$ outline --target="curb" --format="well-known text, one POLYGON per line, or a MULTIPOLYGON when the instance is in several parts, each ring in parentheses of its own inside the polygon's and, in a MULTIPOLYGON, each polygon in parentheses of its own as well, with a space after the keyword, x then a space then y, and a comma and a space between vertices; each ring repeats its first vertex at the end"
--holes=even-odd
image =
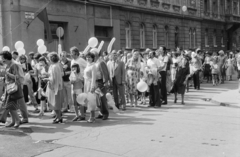
POLYGON ((220 105, 218 106, 231 107, 236 108, 240 108, 240 106, 236 105, 233 105, 228 103, 220 102, 216 100, 211 99, 210 102, 212 103, 220 105))

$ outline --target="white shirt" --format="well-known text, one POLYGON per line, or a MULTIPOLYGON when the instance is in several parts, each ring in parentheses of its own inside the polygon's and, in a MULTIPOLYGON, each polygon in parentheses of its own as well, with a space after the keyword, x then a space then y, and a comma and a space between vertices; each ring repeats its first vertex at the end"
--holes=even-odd
POLYGON ((147 65, 150 69, 155 68, 153 69, 158 69, 160 66, 160 61, 156 58, 155 57, 151 59, 150 57, 147 61, 147 65))
POLYGON ((167 55, 163 57, 160 55, 158 59, 159 59, 161 67, 165 64, 164 68, 160 70, 162 71, 166 71, 168 62, 168 56, 167 55))
POLYGON ((77 60, 73 59, 71 61, 71 68, 73 64, 76 63, 78 64, 80 68, 80 73, 82 77, 84 75, 84 71, 87 65, 87 63, 83 58, 79 57, 80 58, 75 59, 77 60))

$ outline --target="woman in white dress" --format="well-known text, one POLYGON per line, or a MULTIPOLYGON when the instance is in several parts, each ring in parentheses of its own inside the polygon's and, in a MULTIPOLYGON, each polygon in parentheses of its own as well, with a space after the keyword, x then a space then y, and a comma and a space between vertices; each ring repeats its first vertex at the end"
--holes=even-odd
MULTIPOLYGON (((95 56, 94 54, 89 52, 86 56, 87 64, 87 66, 84 71, 84 93, 94 93, 96 85, 96 74, 97 72, 95 62, 94 63, 95 56)), ((88 121, 87 122, 91 123, 95 122, 95 112, 96 106, 94 107, 88 103, 88 110, 90 110, 90 117, 88 121)))

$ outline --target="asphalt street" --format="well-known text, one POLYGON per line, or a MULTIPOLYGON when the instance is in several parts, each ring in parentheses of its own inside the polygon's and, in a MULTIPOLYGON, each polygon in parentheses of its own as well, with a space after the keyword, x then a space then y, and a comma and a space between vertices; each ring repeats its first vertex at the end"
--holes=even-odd
POLYGON ((126 111, 121 111, 115 114, 111 111, 109 120, 105 121, 99 120, 92 124, 85 122, 71 122, 70 120, 74 117, 73 113, 64 114, 64 124, 52 124, 52 119, 49 112, 44 117, 31 116, 29 124, 21 125, 19 129, 8 129, 0 125, 0 157, 80 157, 120 157, 184 157, 240 157, 240 105, 238 102, 239 93, 237 92, 238 82, 232 81, 225 84, 214 87, 210 84, 203 84, 201 90, 190 89, 190 93, 186 93, 186 104, 181 106, 180 99, 178 104, 173 104, 173 95, 169 95, 169 104, 156 109, 143 106, 139 106, 135 108, 128 107, 126 111), (222 105, 222 100, 226 105, 222 105))

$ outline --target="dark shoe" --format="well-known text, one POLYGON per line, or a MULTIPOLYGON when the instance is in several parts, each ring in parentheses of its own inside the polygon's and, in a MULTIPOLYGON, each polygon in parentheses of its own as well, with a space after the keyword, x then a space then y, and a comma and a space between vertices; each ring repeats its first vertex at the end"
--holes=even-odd
POLYGON ((37 108, 32 112, 35 113, 39 113, 41 111, 37 108))
POLYGON ((122 111, 126 111, 126 107, 122 107, 122 111))
POLYGON ((160 108, 160 106, 154 106, 154 108, 160 108))
POLYGON ((66 109, 61 112, 63 113, 68 113, 68 110, 66 109))
POLYGON ((162 105, 167 105, 167 102, 162 102, 162 105))
POLYGON ((63 119, 62 118, 60 119, 55 120, 57 121, 53 121, 53 124, 63 123, 63 119))
POLYGON ((72 122, 77 121, 79 118, 79 116, 76 116, 73 120, 72 118, 72 122))
POLYGON ((85 117, 81 117, 81 116, 77 119, 80 121, 86 120, 85 119, 85 117))
POLYGON ((177 99, 176 100, 175 98, 174 103, 177 103, 177 99))
POLYGON ((24 124, 29 123, 28 120, 22 120, 21 119, 20 124, 24 124))
POLYGON ((6 121, 0 120, 0 123, 6 123, 6 121))
POLYGON ((153 106, 150 105, 146 106, 150 108, 151 107, 155 107, 153 106))
POLYGON ((19 128, 20 124, 20 122, 16 124, 15 123, 14 128, 18 129, 16 128, 19 128))
POLYGON ((182 105, 185 105, 184 101, 183 103, 182 101, 182 105))
POLYGON ((108 116, 103 116, 102 120, 107 120, 108 118, 108 116))
POLYGON ((102 119, 103 117, 104 116, 99 114, 96 118, 97 119, 102 119))

